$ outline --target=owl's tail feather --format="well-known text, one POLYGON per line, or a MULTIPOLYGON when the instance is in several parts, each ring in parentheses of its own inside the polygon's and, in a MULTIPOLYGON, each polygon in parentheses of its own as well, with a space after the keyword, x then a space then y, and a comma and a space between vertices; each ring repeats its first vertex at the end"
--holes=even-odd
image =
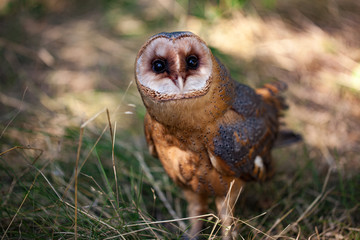
POLYGON ((291 145, 295 143, 301 142, 303 140, 301 135, 290 130, 280 130, 277 136, 274 146, 278 148, 281 147, 283 147, 291 145))
POLYGON ((274 82, 269 84, 265 84, 264 88, 267 90, 268 90, 271 95, 272 99, 276 106, 279 111, 288 109, 288 105, 286 103, 285 98, 280 94, 283 92, 287 90, 287 88, 288 88, 286 83, 279 81, 274 82))
POLYGON ((261 95, 265 101, 276 107, 277 110, 279 115, 281 115, 282 110, 285 110, 289 107, 286 103, 285 98, 280 94, 283 92, 287 89, 287 84, 283 82, 279 81, 278 81, 273 82, 268 84, 265 84, 264 87, 256 90, 257 94, 261 95))
MULTIPOLYGON (((282 117, 282 112, 288 108, 285 99, 281 94, 283 92, 287 89, 287 84, 280 81, 276 81, 268 84, 265 84, 263 88, 257 89, 257 93, 263 97, 264 101, 268 103, 271 106, 275 107, 274 111, 275 110, 278 117, 282 117)), ((280 129, 275 143, 275 147, 281 147, 286 146, 302 141, 301 135, 294 132, 290 130, 280 129)))

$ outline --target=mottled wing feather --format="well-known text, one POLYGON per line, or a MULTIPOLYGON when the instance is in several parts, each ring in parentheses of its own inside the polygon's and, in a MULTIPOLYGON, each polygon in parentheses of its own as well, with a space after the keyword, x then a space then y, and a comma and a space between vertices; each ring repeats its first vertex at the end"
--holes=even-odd
POLYGON ((212 161, 223 174, 232 175, 247 180, 260 180, 266 178, 265 170, 270 170, 271 162, 270 150, 275 140, 278 127, 278 108, 270 101, 268 101, 249 87, 236 83, 236 97, 232 106, 225 115, 218 123, 218 131, 213 140, 213 147, 210 147, 212 156, 212 161))

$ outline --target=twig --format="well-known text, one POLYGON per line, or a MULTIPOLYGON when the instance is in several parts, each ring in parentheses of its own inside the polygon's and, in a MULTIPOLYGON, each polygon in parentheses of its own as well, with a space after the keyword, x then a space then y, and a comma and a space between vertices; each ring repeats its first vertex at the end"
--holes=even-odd
POLYGON ((350 231, 353 231, 360 232, 360 228, 348 227, 344 227, 350 231))
POLYGON ((216 227, 221 221, 217 216, 216 220, 217 218, 216 222, 215 222, 213 227, 209 236, 209 239, 214 239, 216 236, 217 231, 215 234, 214 232, 216 228, 216 227))
POLYGON ((112 124, 111 123, 109 110, 106 108, 106 112, 108 121, 109 128, 111 137, 111 141, 113 141, 113 137, 114 133, 112 128, 112 124))
POLYGON ((298 234, 296 240, 299 240, 301 233, 301 229, 299 225, 298 228, 298 234))

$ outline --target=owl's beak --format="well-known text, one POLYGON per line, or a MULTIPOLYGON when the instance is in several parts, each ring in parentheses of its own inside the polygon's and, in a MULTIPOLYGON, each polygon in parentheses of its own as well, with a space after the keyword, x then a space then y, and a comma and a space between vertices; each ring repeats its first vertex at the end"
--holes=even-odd
POLYGON ((176 84, 177 86, 180 90, 180 92, 182 92, 184 88, 185 81, 184 80, 180 75, 177 79, 176 83, 178 84, 176 84))
POLYGON ((180 75, 176 75, 171 77, 170 78, 172 82, 173 82, 175 86, 179 88, 180 92, 182 93, 182 92, 184 88, 185 82, 184 78, 180 75))

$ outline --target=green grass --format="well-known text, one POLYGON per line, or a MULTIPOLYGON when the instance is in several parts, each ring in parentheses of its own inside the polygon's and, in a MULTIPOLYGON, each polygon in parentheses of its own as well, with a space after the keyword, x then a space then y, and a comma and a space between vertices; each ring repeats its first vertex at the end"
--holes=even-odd
MULTIPOLYGON (((114 154, 116 162, 117 185, 112 165, 112 146, 108 129, 102 136, 85 132, 80 152, 79 167, 77 193, 73 181, 76 156, 72 159, 57 159, 43 162, 41 155, 35 164, 31 164, 37 156, 35 153, 26 153, 31 149, 17 149, 0 156, 0 169, 2 197, 0 199, 1 234, 4 239, 42 239, 46 238, 65 239, 74 238, 75 231, 74 227, 77 222, 77 238, 82 239, 107 239, 117 238, 134 239, 165 238, 169 239, 180 238, 182 233, 177 220, 172 222, 173 217, 165 207, 166 203, 159 198, 159 191, 166 196, 166 201, 180 217, 186 214, 185 209, 186 203, 181 194, 180 189, 173 184, 164 172, 159 162, 148 155, 144 145, 139 148, 131 144, 132 139, 125 145, 115 142, 114 154), (14 166, 7 163, 7 155, 12 153, 24 157, 20 165, 14 166), (78 212, 76 221, 74 197, 77 194, 78 212), (163 223, 157 223, 157 220, 170 220, 163 223), (145 156, 145 161, 140 159, 145 156), (159 187, 157 192, 155 185, 159 187)), ((241 195, 236 210, 236 215, 239 219, 239 227, 241 235, 244 239, 260 239, 267 235, 275 237, 279 234, 295 239, 299 235, 301 239, 316 234, 328 236, 339 232, 349 239, 359 239, 358 231, 352 231, 360 216, 359 205, 360 194, 357 190, 360 183, 360 177, 356 176, 352 179, 347 179, 337 171, 328 171, 326 175, 320 173, 305 148, 288 166, 286 172, 281 165, 279 171, 271 181, 262 184, 250 182, 241 195)), ((70 143, 64 151, 76 152, 79 137, 72 129, 68 136, 70 143)), ((208 239, 217 219, 211 218, 206 224, 203 236, 208 239)), ((275 155, 286 154, 301 151, 301 146, 293 148, 276 150, 275 155)), ((286 158, 277 163, 286 165, 286 158)), ((185 226, 189 227, 189 222, 184 220, 185 226)))
MULTIPOLYGON (((79 209, 77 222, 79 238, 88 239, 94 239, 122 235, 136 239, 140 236, 146 238, 153 237, 152 231, 143 229, 146 225, 127 227, 129 225, 145 221, 153 221, 144 206, 146 201, 150 201, 154 207, 153 211, 161 211, 161 208, 156 208, 152 193, 150 192, 151 186, 144 178, 139 165, 134 156, 130 156, 121 145, 117 145, 116 159, 119 160, 117 169, 118 177, 118 191, 115 190, 114 173, 111 166, 111 144, 109 138, 100 140, 99 144, 107 140, 108 145, 91 145, 92 138, 84 138, 84 147, 81 151, 80 163, 86 159, 85 157, 92 147, 94 149, 87 162, 81 170, 78 179, 78 197, 79 209), (131 233, 140 230, 137 234, 131 233)), ((2 188, 5 198, 1 198, 1 228, 2 235, 6 232, 5 239, 19 238, 33 238, 37 239, 50 238, 74 238, 74 184, 69 184, 73 178, 75 159, 68 159, 68 163, 53 161, 55 162, 38 163, 33 165, 27 164, 20 167, 20 172, 25 171, 25 173, 19 175, 19 165, 13 168, 6 163, 6 153, 1 158, 1 164, 2 188)), ((155 225, 155 231, 160 231, 164 227, 155 225)), ((27 159, 30 163, 33 159, 27 159)), ((68 149, 74 151, 77 149, 68 149)))

